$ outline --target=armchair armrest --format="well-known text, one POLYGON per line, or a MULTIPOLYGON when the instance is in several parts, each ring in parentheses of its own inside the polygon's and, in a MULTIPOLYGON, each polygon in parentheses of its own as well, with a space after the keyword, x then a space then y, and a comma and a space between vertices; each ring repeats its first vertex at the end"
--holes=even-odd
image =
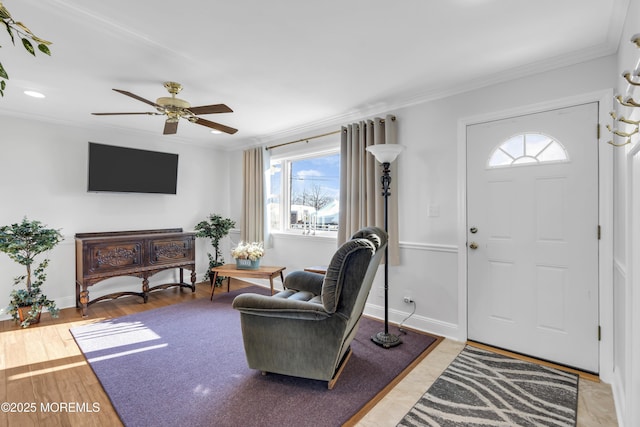
POLYGON ((299 291, 308 291, 315 295, 321 295, 322 287, 324 279, 324 275, 306 271, 294 271, 286 276, 284 287, 287 289, 291 289, 299 291))
POLYGON ((233 308, 243 313, 261 316, 308 320, 321 320, 330 317, 321 304, 310 302, 249 293, 238 295, 233 301, 233 308))

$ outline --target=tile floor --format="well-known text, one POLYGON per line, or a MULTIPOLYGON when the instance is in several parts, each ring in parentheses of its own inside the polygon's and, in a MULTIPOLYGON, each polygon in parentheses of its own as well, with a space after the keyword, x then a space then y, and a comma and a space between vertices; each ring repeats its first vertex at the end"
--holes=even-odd
MULTIPOLYGON (((465 344, 451 340, 445 339, 408 375, 393 389, 365 416, 356 425, 360 427, 374 427, 395 426, 404 416, 463 348, 465 344)), ((601 383, 580 379, 579 384, 577 427, 592 427, 599 426, 616 427, 617 423, 611 388, 608 384, 601 383)))

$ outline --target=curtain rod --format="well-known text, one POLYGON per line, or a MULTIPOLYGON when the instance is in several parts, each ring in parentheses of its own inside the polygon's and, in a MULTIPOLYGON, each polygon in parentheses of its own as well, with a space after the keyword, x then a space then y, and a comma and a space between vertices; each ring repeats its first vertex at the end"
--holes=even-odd
POLYGON ((314 139, 330 135, 336 134, 341 132, 341 130, 336 130, 338 131, 334 131, 301 139, 293 141, 265 147, 265 150, 268 150, 300 142, 308 142, 308 140, 314 139))
MULTIPOLYGON (((308 142, 309 140, 331 135, 336 134, 341 132, 341 130, 336 130, 338 131, 334 131, 318 135, 313 136, 292 141, 271 146, 269 146, 265 147, 265 150, 269 150, 280 147, 301 142, 308 142)), ((396 120, 396 116, 391 116, 391 120, 394 121, 396 120)), ((381 119, 381 122, 384 123, 385 119, 381 119)))

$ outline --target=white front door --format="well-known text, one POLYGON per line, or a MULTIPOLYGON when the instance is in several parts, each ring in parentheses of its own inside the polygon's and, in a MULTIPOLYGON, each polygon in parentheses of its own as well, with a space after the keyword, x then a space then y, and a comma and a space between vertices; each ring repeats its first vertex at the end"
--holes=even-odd
POLYGON ((598 103, 582 105, 467 126, 467 179, 468 339, 596 373, 598 369, 598 152, 597 142, 598 103))

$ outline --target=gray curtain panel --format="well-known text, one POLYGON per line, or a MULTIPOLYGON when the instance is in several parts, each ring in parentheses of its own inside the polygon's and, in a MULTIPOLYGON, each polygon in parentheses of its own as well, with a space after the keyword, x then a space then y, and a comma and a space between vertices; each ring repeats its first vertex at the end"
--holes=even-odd
POLYGON ((243 205, 241 223, 241 240, 248 242, 263 242, 265 239, 265 217, 264 174, 264 148, 258 147, 243 151, 243 175, 244 179, 243 198, 243 205))
MULTIPOLYGON (((397 144, 397 128, 395 115, 388 115, 384 118, 376 118, 342 126, 341 142, 340 213, 337 244, 342 245, 355 232, 364 227, 371 226, 384 227, 384 201, 382 196, 381 171, 382 165, 376 161, 374 156, 366 151, 367 147, 374 144, 397 144)), ((400 265, 398 227, 398 197, 397 160, 390 165, 392 178, 388 203, 389 265, 400 265)))

